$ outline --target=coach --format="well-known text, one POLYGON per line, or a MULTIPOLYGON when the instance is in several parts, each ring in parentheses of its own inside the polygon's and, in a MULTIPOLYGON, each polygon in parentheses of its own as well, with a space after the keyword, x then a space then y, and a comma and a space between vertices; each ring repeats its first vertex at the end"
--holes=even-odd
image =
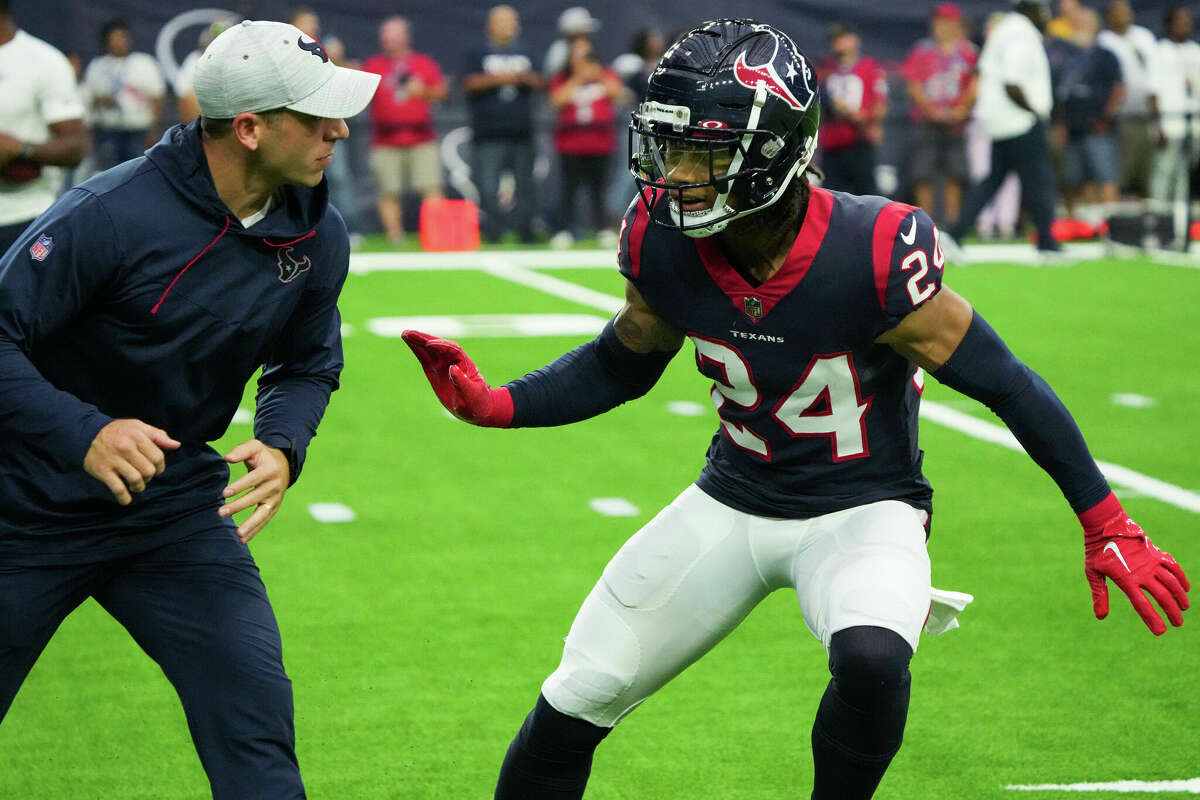
POLYGON ((957 248, 955 241, 965 235, 1011 171, 1020 176, 1022 197, 1037 228, 1037 245, 1039 252, 1054 252, 1060 249, 1051 232, 1054 198, 1053 175, 1049 155, 1047 122, 1053 103, 1049 63, 1042 40, 1042 33, 1049 19, 1049 0, 1018 0, 1013 7, 989 32, 979 59, 979 87, 976 114, 992 141, 990 173, 969 191, 958 219, 949 230, 951 241, 942 240, 948 256, 957 248))
POLYGON ((272 518, 297 475, 342 368, 337 300, 348 269, 349 240, 342 218, 328 203, 323 171, 348 131, 343 120, 366 107, 379 80, 373 75, 335 67, 319 44, 283 22, 243 22, 217 37, 202 56, 194 78, 201 120, 172 128, 145 156, 124 163, 67 192, 29 227, 0 260, 0 719, 58 624, 87 597, 94 597, 160 666, 177 691, 215 798, 302 798, 304 793, 294 750, 292 691, 283 667, 278 625, 246 543, 272 518), (222 456, 206 444, 224 434, 250 377, 260 366, 254 436, 222 456), (248 473, 230 484, 229 463, 245 463, 248 473), (230 515, 253 506, 254 512, 237 528, 230 515))

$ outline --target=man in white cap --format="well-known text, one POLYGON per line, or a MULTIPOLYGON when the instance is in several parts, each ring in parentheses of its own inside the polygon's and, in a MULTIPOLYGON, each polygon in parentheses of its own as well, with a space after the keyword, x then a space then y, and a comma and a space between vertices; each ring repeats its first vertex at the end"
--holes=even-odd
POLYGON ((543 73, 548 79, 566 67, 571 43, 576 38, 586 38, 597 32, 603 24, 591 14, 587 8, 580 6, 566 8, 559 16, 557 22, 559 37, 550 45, 544 58, 543 73))
POLYGON ((277 512, 287 489, 296 479, 343 364, 337 298, 348 271, 349 245, 345 224, 329 202, 323 173, 348 130, 343 120, 366 107, 379 77, 334 66, 319 43, 282 22, 247 21, 220 34, 200 58, 194 81, 201 119, 169 130, 146 154, 98 175, 61 196, 0 259, 0 719, 61 620, 93 596, 161 667, 179 695, 214 798, 303 798, 304 793, 294 748, 292 691, 284 670, 278 625, 247 543, 277 512), (207 444, 223 435, 242 397, 245 384, 260 366, 254 436, 222 456, 207 444), (245 463, 247 473, 230 484, 229 464, 245 463), (232 515, 253 508, 238 526, 232 515))

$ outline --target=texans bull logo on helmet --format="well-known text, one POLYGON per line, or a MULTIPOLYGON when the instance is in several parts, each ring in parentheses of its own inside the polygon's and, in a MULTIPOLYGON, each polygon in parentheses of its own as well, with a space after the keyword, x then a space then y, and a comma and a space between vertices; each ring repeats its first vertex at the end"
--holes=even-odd
POLYGON ((746 19, 718 19, 686 33, 666 51, 648 81, 644 102, 632 114, 629 140, 630 170, 648 206, 667 199, 650 219, 696 238, 722 232, 731 220, 768 208, 785 194, 794 177, 806 169, 816 149, 820 109, 816 74, 790 37, 774 27, 746 19), (717 198, 703 210, 694 206, 697 195, 713 195, 717 198))
MULTIPOLYGON (((794 109, 803 111, 814 101, 815 93, 807 83, 812 71, 802 55, 793 51, 787 61, 786 70, 788 81, 794 85, 797 77, 801 78, 802 84, 800 88, 803 98, 799 98, 787 85, 774 66, 774 57, 761 65, 748 65, 746 58, 746 51, 742 51, 738 56, 734 66, 734 77, 742 85, 755 90, 760 81, 767 91, 784 101, 794 109), (796 68, 798 62, 800 69, 796 68)), ((778 50, 780 40, 776 37, 776 54, 778 50)))

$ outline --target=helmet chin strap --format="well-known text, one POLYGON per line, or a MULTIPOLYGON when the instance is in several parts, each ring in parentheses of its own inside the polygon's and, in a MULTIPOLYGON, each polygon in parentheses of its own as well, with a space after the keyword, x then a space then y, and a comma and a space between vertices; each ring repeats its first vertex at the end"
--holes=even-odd
MULTIPOLYGON (((727 198, 732 188, 731 181, 725 192, 718 194, 711 209, 704 213, 703 217, 720 218, 701 226, 684 228, 682 232, 691 238, 705 238, 721 232, 735 219, 770 207, 783 195, 792 178, 798 171, 802 163, 798 160, 784 177, 779 187, 765 204, 739 213, 727 205, 727 198)), ((768 98, 768 93, 765 83, 761 80, 757 82, 753 105, 746 127, 750 132, 743 136, 742 145, 735 153, 726 174, 734 174, 740 170, 743 159, 743 152, 748 151, 753 142, 762 110, 768 98)), ((679 219, 683 220, 682 211, 679 219)))

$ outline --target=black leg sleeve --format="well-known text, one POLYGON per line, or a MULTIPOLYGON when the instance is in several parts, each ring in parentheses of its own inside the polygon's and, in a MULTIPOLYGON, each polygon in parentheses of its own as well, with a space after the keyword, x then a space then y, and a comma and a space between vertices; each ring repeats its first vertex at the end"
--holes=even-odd
POLYGON ((815 770, 813 800, 867 800, 872 796, 891 760, 900 747, 908 710, 910 686, 909 662, 913 651, 904 639, 893 631, 878 627, 860 626, 839 631, 833 635, 830 648, 830 669, 833 676, 820 704, 812 732, 812 744, 815 770))
POLYGON ((500 773, 494 800, 578 800, 583 797, 590 771, 594 750, 611 730, 563 714, 552 707, 540 694, 537 703, 508 749, 500 773))

